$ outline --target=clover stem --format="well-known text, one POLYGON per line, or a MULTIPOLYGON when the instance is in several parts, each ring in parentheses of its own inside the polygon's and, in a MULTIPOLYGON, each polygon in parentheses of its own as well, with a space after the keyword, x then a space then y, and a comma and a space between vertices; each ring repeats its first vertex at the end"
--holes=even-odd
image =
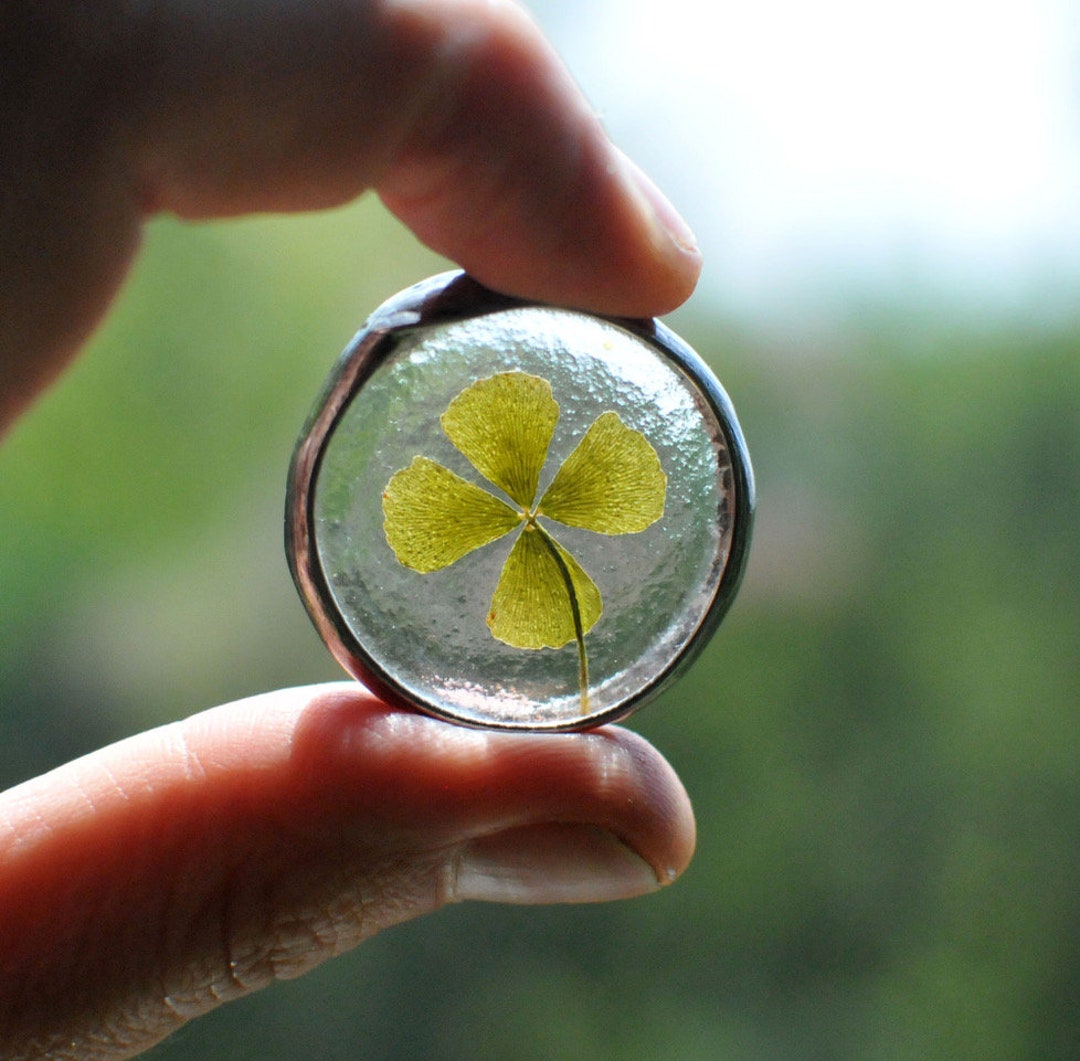
POLYGON ((528 525, 539 533, 560 571, 568 594, 578 649, 579 663, 579 681, 582 715, 587 714, 589 709, 588 698, 589 681, 587 656, 584 640, 584 635, 579 604, 571 574, 553 539, 536 521, 534 514, 528 517, 528 525))

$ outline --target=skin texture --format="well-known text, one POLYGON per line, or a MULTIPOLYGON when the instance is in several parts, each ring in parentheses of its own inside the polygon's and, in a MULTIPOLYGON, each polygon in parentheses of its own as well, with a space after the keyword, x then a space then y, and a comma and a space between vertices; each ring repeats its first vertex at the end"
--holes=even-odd
MULTIPOLYGON (((0 27, 0 424, 9 424, 70 361, 114 298, 136 254, 143 218, 162 210, 193 219, 328 207, 372 189, 421 239, 496 289, 608 313, 644 316, 667 312, 690 295, 701 263, 691 235, 667 201, 608 142, 595 117, 530 19, 514 4, 471 0, 381 3, 358 0, 141 0, 8 0, 0 27)), ((467 899, 525 903, 594 901, 640 895, 676 878, 692 857, 695 826, 686 793, 663 758, 642 739, 615 727, 580 735, 491 735, 390 709, 355 684, 280 691, 216 709, 119 743, 0 795, 0 1057, 132 1057, 201 1012, 280 977, 295 976, 394 923, 467 899)))

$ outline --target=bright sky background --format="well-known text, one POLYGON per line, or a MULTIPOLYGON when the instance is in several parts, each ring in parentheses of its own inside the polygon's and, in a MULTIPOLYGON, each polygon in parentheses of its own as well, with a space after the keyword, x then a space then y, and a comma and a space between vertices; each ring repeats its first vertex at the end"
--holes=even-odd
POLYGON ((1063 0, 904 0, 538 0, 534 8, 617 140, 642 162, 689 217, 708 255, 703 290, 733 310, 761 315, 826 307, 852 293, 874 296, 880 290, 935 297, 979 314, 1043 308, 1080 297, 1080 8, 1063 0))

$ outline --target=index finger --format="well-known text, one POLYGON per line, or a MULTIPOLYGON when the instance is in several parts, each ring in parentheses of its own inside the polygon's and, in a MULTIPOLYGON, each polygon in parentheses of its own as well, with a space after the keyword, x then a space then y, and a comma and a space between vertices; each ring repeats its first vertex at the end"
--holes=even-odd
POLYGON ((517 5, 461 0, 397 2, 259 8, 254 17, 222 34, 218 18, 173 36, 154 103, 170 120, 160 127, 147 169, 156 205, 189 216, 228 214, 252 209, 297 210, 347 200, 369 185, 426 242, 490 285, 514 294, 621 315, 644 316, 670 311, 690 293, 700 260, 687 227, 638 171, 609 143, 598 120, 534 22, 517 5), (245 41, 241 51, 221 47, 228 37, 245 41))
POLYGON ((141 218, 157 210, 194 218, 327 208, 372 188, 425 243, 462 265, 488 286, 513 294, 617 315, 646 316, 668 312, 690 295, 701 259, 687 227, 657 191, 607 140, 599 121, 532 20, 515 4, 476 0, 285 0, 272 4, 241 0, 218 4, 161 1, 101 10, 84 26, 78 7, 17 4, 8 26, 5 66, 28 91, 4 106, 0 140, 9 175, 22 191, 0 220, 0 244, 20 248, 0 265, 0 350, 7 376, 0 398, 0 414, 10 415, 52 376, 89 333, 111 300, 135 251, 141 218))

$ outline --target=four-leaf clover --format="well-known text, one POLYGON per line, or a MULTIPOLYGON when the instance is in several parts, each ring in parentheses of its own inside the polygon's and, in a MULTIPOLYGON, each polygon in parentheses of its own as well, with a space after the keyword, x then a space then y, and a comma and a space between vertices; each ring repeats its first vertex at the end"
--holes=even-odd
POLYGON ((440 418, 444 433, 475 469, 514 502, 513 506, 427 457, 419 456, 391 477, 382 496, 386 540, 401 564, 422 574, 441 570, 477 548, 520 529, 495 588, 486 622, 494 638, 521 649, 560 648, 573 640, 577 641, 582 712, 588 711, 588 667, 584 637, 602 615, 600 590, 570 553, 558 543, 539 518, 608 535, 641 532, 663 515, 667 480, 655 450, 642 433, 627 427, 615 412, 604 412, 594 421, 537 502, 538 483, 560 413, 548 380, 516 370, 479 380, 457 395, 440 418))

